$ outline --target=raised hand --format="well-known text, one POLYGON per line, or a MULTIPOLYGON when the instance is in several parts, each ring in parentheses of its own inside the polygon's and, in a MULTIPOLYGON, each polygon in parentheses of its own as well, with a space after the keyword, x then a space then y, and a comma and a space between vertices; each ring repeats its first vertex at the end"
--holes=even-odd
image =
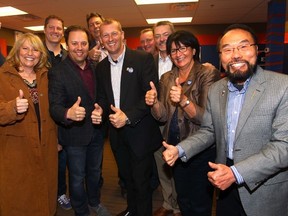
POLYGON ((163 153, 163 158, 165 161, 169 166, 173 166, 178 158, 179 153, 177 147, 176 147, 172 145, 167 144, 164 140, 162 143, 166 150, 163 153))
POLYGON ((26 112, 27 112, 28 108, 28 100, 24 98, 24 94, 22 90, 20 88, 19 92, 19 96, 16 99, 16 112, 19 114, 26 112))
POLYGON ((103 112, 102 108, 96 103, 94 105, 94 110, 93 110, 91 115, 92 123, 95 124, 101 124, 102 120, 102 116, 103 112))
POLYGON ((78 96, 77 100, 73 105, 73 106, 69 108, 67 114, 67 118, 74 121, 82 121, 85 117, 86 113, 85 108, 80 106, 81 102, 81 98, 82 97, 78 96))
POLYGON ((99 61, 101 57, 100 43, 98 41, 97 43, 88 53, 89 58, 93 60, 94 61, 99 61))
POLYGON ((171 101, 175 103, 179 103, 181 100, 183 92, 182 91, 182 87, 179 82, 179 77, 177 77, 175 81, 175 85, 171 87, 170 92, 170 97, 171 101))
POLYGON ((152 106, 157 103, 157 94, 158 96, 157 90, 153 82, 151 80, 150 83, 151 90, 147 91, 145 97, 145 101, 147 105, 152 106))
POLYGON ((123 127, 126 123, 126 119, 127 117, 125 113, 120 109, 115 107, 112 105, 110 106, 112 110, 113 111, 116 113, 109 115, 109 119, 111 123, 115 128, 119 128, 123 127))

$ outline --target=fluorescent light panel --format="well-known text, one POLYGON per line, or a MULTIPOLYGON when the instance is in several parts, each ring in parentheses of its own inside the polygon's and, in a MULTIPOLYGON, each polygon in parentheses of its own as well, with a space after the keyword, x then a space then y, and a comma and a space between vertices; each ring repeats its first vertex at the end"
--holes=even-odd
MULTIPOLYGON (((44 25, 40 25, 42 26, 32 26, 24 27, 24 28, 34 31, 44 31, 44 25)), ((66 27, 64 27, 64 30, 68 28, 66 27)))
POLYGON ((192 21, 192 17, 178 17, 176 18, 160 18, 150 19, 146 19, 147 23, 150 24, 154 24, 160 21, 170 21, 172 23, 187 23, 192 21))
POLYGON ((44 26, 43 25, 41 26, 31 26, 25 27, 23 28, 28 29, 34 31, 43 31, 44 30, 44 26))
POLYGON ((135 0, 136 4, 139 5, 155 4, 163 4, 178 3, 196 2, 200 1, 198 0, 135 0))
POLYGON ((27 14, 27 12, 22 11, 16 8, 9 6, 5 6, 7 7, 0 7, 0 17, 8 16, 19 15, 27 14))

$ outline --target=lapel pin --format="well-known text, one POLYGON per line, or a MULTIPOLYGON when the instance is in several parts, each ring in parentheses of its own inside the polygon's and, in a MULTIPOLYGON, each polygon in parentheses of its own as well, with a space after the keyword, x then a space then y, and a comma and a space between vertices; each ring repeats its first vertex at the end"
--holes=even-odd
POLYGON ((130 73, 133 73, 133 68, 131 67, 127 67, 126 70, 127 71, 130 73))

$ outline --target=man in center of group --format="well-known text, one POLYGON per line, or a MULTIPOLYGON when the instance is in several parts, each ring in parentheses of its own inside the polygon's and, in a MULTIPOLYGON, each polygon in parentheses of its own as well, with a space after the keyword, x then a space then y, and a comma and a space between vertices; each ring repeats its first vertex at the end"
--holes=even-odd
POLYGON ((127 209, 117 216, 152 216, 152 190, 150 184, 153 161, 153 153, 157 147, 161 144, 162 137, 157 123, 153 118, 150 112, 150 108, 145 104, 145 97, 146 91, 150 89, 150 81, 158 83, 157 74, 152 54, 141 51, 131 50, 126 47, 124 43, 124 34, 121 25, 118 21, 111 19, 105 19, 100 27, 100 35, 102 42, 109 54, 107 58, 98 63, 96 67, 98 84, 97 92, 99 104, 102 108, 104 113, 103 117, 109 116, 109 135, 111 147, 117 164, 120 176, 125 181, 127 189, 127 209))
POLYGON ((68 51, 68 55, 65 60, 60 63, 49 71, 49 92, 50 112, 53 119, 58 123, 59 128, 58 140, 63 146, 67 154, 69 174, 69 188, 71 203, 76 216, 89 216, 90 212, 89 207, 98 214, 96 216, 111 216, 104 206, 100 204, 100 187, 99 183, 100 179, 104 140, 103 133, 100 127, 93 124, 91 116, 96 106, 96 82, 94 68, 87 59, 89 47, 88 38, 88 31, 84 28, 80 26, 69 26, 65 32, 65 39, 68 51))

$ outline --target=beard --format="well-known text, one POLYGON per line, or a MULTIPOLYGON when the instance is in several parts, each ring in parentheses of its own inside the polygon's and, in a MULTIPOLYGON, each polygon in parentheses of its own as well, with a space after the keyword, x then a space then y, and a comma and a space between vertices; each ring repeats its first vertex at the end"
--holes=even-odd
POLYGON ((239 83, 243 83, 256 72, 257 66, 256 64, 250 64, 248 61, 244 60, 238 60, 240 61, 230 62, 228 65, 227 70, 226 72, 227 76, 231 82, 235 84, 239 83), (233 72, 231 72, 231 68, 233 64, 238 64, 236 63, 242 64, 246 64, 247 68, 246 70, 237 69, 233 72))

